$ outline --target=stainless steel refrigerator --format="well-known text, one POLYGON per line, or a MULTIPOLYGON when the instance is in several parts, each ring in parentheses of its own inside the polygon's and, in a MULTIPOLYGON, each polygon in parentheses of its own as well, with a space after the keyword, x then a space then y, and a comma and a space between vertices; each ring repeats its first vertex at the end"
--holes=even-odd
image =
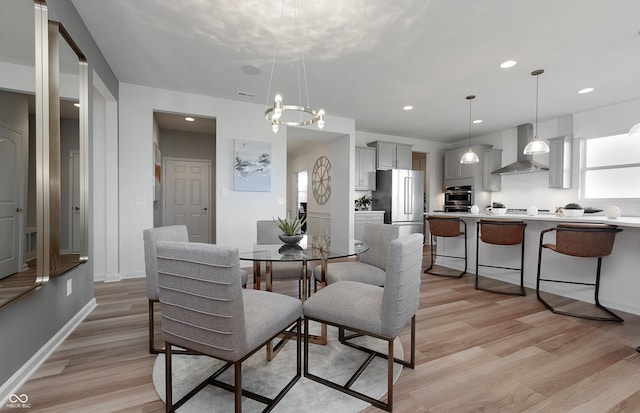
POLYGON ((396 169, 378 170, 376 174, 376 189, 372 194, 374 198, 373 209, 384 211, 384 223, 400 226, 400 237, 412 233, 424 233, 423 213, 424 209, 424 173, 420 171, 396 169))

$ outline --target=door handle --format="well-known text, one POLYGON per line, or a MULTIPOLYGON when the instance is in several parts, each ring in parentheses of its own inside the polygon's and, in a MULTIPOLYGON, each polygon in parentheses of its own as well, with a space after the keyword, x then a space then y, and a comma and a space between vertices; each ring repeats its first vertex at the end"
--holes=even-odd
POLYGON ((76 206, 75 208, 74 206, 74 210, 76 211, 79 211, 80 209, 80 208, 76 206))
POLYGON ((209 209, 206 207, 205 207, 201 209, 203 210, 201 211, 205 212, 209 209))
POLYGON ((23 212, 23 208, 18 207, 16 210, 16 212, 20 213, 23 212))

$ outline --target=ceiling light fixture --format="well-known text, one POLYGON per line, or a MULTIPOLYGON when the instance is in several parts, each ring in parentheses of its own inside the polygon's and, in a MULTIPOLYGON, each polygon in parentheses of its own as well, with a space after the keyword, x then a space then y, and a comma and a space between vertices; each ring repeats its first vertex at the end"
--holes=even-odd
POLYGON ((518 63, 514 60, 508 60, 500 64, 500 67, 504 69, 509 68, 510 68, 516 65, 518 63))
POLYGON ((193 122, 196 120, 192 117, 185 117, 185 120, 189 122, 193 122))
MULTIPOLYGON (((280 125, 293 126, 306 126, 317 123, 318 128, 322 129, 324 126, 324 119, 325 113, 323 109, 318 110, 317 112, 310 107, 307 82, 305 62, 303 53, 297 47, 298 62, 297 67, 298 89, 300 101, 299 105, 287 105, 283 103, 283 97, 279 94, 275 95, 273 107, 268 107, 265 111, 265 118, 271 123, 273 132, 277 133, 280 125), (301 79, 301 67, 302 69, 302 80, 304 83, 306 98, 306 106, 302 106, 301 79), (299 115, 297 121, 286 117, 286 112, 299 115)), ((278 47, 276 42, 267 95, 267 100, 269 98, 277 54, 278 47)), ((294 0, 294 14, 296 39, 300 39, 298 23, 298 0, 294 0)), ((279 33, 281 32, 282 26, 282 20, 286 0, 283 0, 281 9, 279 33)))
POLYGON ((483 120, 479 119, 475 120, 474 119, 473 124, 479 124, 483 122, 483 120))
POLYGON ((407 105, 403 107, 403 110, 408 111, 413 110, 414 107, 411 105, 407 105))
POLYGON ((594 88, 588 87, 589 88, 584 88, 578 91, 579 94, 585 94, 590 93, 594 91, 594 88))
POLYGON ((479 163, 479 158, 477 154, 472 150, 471 145, 471 127, 472 123, 471 110, 471 100, 475 99, 475 95, 470 95, 465 98, 469 101, 469 148, 467 152, 463 154, 460 160, 460 164, 472 164, 479 163))
POLYGON ((540 69, 532 72, 531 75, 536 77, 536 101, 535 124, 535 130, 533 139, 525 146, 523 153, 526 155, 530 155, 548 153, 550 150, 548 144, 544 141, 539 139, 537 131, 538 131, 538 103, 539 99, 538 90, 538 83, 539 75, 543 74, 544 70, 540 69))

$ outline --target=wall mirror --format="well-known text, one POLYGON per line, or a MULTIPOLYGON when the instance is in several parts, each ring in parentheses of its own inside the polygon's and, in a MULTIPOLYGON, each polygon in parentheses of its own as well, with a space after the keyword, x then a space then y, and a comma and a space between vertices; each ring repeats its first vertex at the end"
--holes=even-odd
POLYGON ((13 1, 3 2, 0 17, 0 308, 7 306, 33 291, 46 282, 48 274, 48 260, 42 236, 45 230, 45 198, 44 185, 48 177, 45 169, 44 146, 48 139, 47 113, 48 109, 46 82, 43 82, 46 69, 47 10, 43 0, 30 1, 13 1))
POLYGON ((88 68, 85 56, 60 22, 49 21, 49 70, 50 104, 49 164, 50 178, 50 235, 49 240, 50 276, 61 275, 80 264, 86 262, 88 257, 87 238, 87 179, 88 175, 87 160, 88 116, 88 68))

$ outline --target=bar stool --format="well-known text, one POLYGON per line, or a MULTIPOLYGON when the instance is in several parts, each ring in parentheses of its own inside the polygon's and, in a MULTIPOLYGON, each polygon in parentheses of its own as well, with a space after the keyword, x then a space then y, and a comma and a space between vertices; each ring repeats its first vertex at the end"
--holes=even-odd
POLYGON ((556 227, 544 230, 540 233, 540 239, 538 259, 536 292, 538 300, 544 304, 546 308, 554 313, 592 320, 623 322, 622 318, 600 304, 599 299, 599 291, 602 257, 610 255, 613 247, 616 233, 623 231, 614 225, 600 224, 560 224, 556 227), (557 310, 544 300, 540 295, 540 281, 595 286, 594 298, 596 307, 604 311, 612 317, 601 317, 557 310), (597 258, 597 269, 595 283, 580 282, 541 278, 542 248, 551 250, 561 254, 579 257, 586 257, 597 258), (552 231, 556 231, 556 244, 543 244, 544 235, 552 231))
POLYGON ((525 245, 524 238, 525 229, 527 224, 523 220, 501 219, 481 219, 477 224, 476 260, 475 279, 475 289, 501 294, 526 296, 523 281, 524 257, 524 249, 525 245), (484 264, 480 264, 479 251, 480 241, 489 244, 506 246, 521 245, 520 258, 520 267, 509 267, 484 264), (520 283, 518 291, 511 291, 503 289, 497 289, 479 286, 479 267, 493 268, 511 270, 519 270, 520 274, 520 283))
POLYGON ((461 277, 466 273, 467 267, 467 238, 466 223, 458 217, 442 216, 437 216, 433 215, 426 218, 429 223, 430 235, 430 251, 431 263, 429 267, 423 271, 433 275, 457 278, 461 277), (462 236, 464 234, 464 256, 454 256, 434 253, 435 237, 446 237, 446 238, 462 236), (464 259, 464 269, 461 273, 454 275, 442 273, 438 273, 431 271, 438 256, 442 257, 460 259, 464 259), (463 231, 461 231, 461 223, 463 227, 463 231))

